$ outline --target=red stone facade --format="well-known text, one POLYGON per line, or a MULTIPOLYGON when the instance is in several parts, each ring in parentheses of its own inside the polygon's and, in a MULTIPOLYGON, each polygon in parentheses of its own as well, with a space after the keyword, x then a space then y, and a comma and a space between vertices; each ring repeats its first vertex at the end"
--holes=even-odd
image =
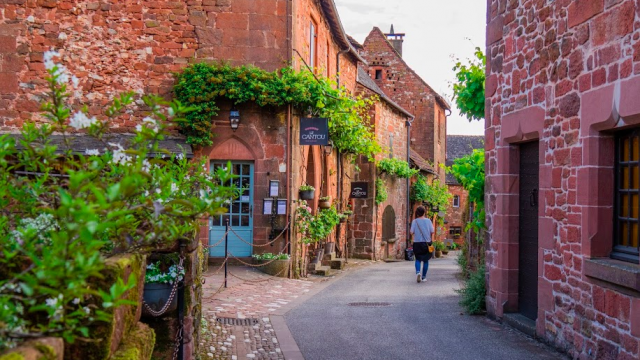
POLYGON ((487 305, 489 313, 501 319, 507 313, 519 311, 519 272, 523 271, 519 259, 520 240, 523 236, 519 230, 520 178, 520 150, 533 140, 539 143, 539 177, 538 206, 538 251, 524 255, 537 261, 537 335, 580 359, 640 359, 640 264, 612 259, 613 245, 618 235, 614 234, 614 201, 616 190, 614 179, 615 139, 620 130, 637 127, 640 122, 640 34, 638 30, 640 6, 633 0, 521 1, 489 0, 487 16, 486 146, 488 246, 486 256, 488 275, 487 305))
POLYGON ((443 241, 446 239, 451 239, 456 243, 462 245, 466 235, 465 228, 469 218, 469 209, 468 192, 460 185, 447 184, 449 193, 454 197, 450 201, 446 212, 445 219, 446 224, 444 225, 442 233, 438 235, 438 240, 443 241), (454 206, 455 197, 458 197, 458 206, 454 206), (458 233, 458 229, 461 231, 458 233))
POLYGON ((395 49, 381 30, 376 27, 370 33, 362 45, 364 49, 360 52, 369 64, 368 70, 371 77, 387 96, 416 117, 412 125, 411 142, 411 148, 427 160, 432 162, 441 179, 445 177, 444 169, 441 169, 440 164, 445 164, 446 154, 446 113, 450 108, 446 101, 410 68, 395 49), (379 79, 375 78, 378 73, 379 79))

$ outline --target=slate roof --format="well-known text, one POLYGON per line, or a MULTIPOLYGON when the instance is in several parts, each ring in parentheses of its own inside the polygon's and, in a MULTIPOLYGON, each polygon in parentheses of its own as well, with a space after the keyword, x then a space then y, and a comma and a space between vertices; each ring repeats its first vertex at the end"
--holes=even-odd
POLYGON ((358 67, 357 82, 375 93, 383 100, 391 106, 408 117, 413 118, 414 116, 406 110, 389 98, 384 92, 371 78, 367 72, 363 67, 359 66, 358 67))
MULTIPOLYGON (((70 141, 71 150, 78 154, 84 154, 87 149, 97 149, 102 153, 106 146, 105 143, 113 143, 120 144, 123 148, 128 149, 134 135, 128 134, 110 134, 108 138, 106 136, 103 142, 91 136, 79 135, 66 136, 70 141)), ((186 143, 186 139, 165 137, 165 140, 159 141, 159 148, 167 150, 171 153, 179 154, 182 153, 188 158, 193 158, 193 153, 191 145, 186 143)), ((56 145, 58 149, 57 153, 62 153, 65 148, 65 141, 63 135, 53 135, 48 138, 51 145, 56 145)), ((164 153, 150 153, 149 157, 161 157, 164 153)), ((18 139, 22 136, 19 134, 11 134, 12 137, 18 139)), ((15 145, 18 150, 25 149, 18 143, 15 145)))
MULTIPOLYGON (((456 159, 463 157, 472 153, 473 149, 484 149, 484 136, 453 135, 447 135, 447 151, 446 166, 451 166, 456 159)), ((446 184, 455 185, 459 184, 452 174, 446 173, 446 184)))

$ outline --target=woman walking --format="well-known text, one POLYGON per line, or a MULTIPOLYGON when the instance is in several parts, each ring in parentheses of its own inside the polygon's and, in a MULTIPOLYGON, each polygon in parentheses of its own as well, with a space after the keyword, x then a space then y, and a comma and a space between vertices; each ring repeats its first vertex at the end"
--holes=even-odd
POLYGON ((412 222, 410 231, 413 236, 413 248, 415 256, 415 263, 417 282, 419 283, 425 281, 429 263, 428 262, 432 255, 428 248, 433 244, 434 228, 432 221, 425 217, 426 211, 423 206, 419 206, 416 210, 415 214, 415 218, 412 222))

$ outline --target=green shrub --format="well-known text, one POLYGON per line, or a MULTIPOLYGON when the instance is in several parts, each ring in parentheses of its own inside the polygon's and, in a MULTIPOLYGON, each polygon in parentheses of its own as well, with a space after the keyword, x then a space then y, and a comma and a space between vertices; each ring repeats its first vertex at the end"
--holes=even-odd
POLYGON ((485 268, 484 265, 479 267, 477 271, 471 273, 469 278, 464 285, 463 288, 457 291, 461 296, 459 304, 464 307, 467 312, 472 315, 482 314, 486 311, 485 301, 486 289, 485 268))
POLYGON ((383 180, 378 178, 375 183, 376 187, 375 202, 377 206, 387 200, 388 196, 388 195, 385 184, 383 180))
POLYGON ((464 279, 467 279, 469 276, 468 254, 468 249, 466 243, 461 247, 461 251, 462 250, 459 254, 457 258, 457 262, 461 269, 461 272, 464 279))
POLYGON ((378 169, 383 172, 386 172, 387 174, 401 178, 410 178, 415 175, 420 171, 416 169, 411 169, 410 165, 406 161, 394 158, 386 158, 379 161, 377 165, 378 169))

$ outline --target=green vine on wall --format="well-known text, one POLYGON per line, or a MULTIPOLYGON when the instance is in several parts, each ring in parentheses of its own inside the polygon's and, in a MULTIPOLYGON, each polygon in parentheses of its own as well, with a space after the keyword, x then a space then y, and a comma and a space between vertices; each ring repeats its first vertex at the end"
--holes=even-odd
POLYGON ((423 175, 418 175, 416 181, 412 186, 410 199, 415 202, 425 202, 436 208, 445 209, 452 197, 448 190, 447 186, 435 179, 431 185, 427 184, 427 180, 423 175))
POLYGON ((371 159, 381 150, 369 121, 369 109, 376 98, 351 97, 345 88, 336 88, 336 84, 328 79, 321 77, 316 78, 308 71, 298 72, 289 67, 272 72, 251 66, 234 67, 227 64, 209 64, 201 63, 189 66, 181 73, 177 74, 177 82, 174 89, 177 100, 193 109, 186 117, 186 120, 180 124, 180 131, 186 136, 188 143, 199 146, 211 145, 213 136, 212 130, 213 118, 218 114, 217 99, 222 98, 230 100, 236 105, 251 101, 262 107, 269 106, 275 107, 291 105, 301 113, 305 113, 310 109, 315 114, 329 118, 329 135, 334 145, 340 152, 364 155, 371 159))
POLYGON ((375 184, 376 187, 375 202, 377 206, 387 200, 388 196, 385 184, 383 180, 379 178, 377 178, 375 184))
POLYGON ((411 168, 407 161, 402 160, 394 158, 386 158, 379 161, 377 165, 379 170, 393 176, 401 178, 410 178, 415 175, 419 174, 419 170, 411 168))

